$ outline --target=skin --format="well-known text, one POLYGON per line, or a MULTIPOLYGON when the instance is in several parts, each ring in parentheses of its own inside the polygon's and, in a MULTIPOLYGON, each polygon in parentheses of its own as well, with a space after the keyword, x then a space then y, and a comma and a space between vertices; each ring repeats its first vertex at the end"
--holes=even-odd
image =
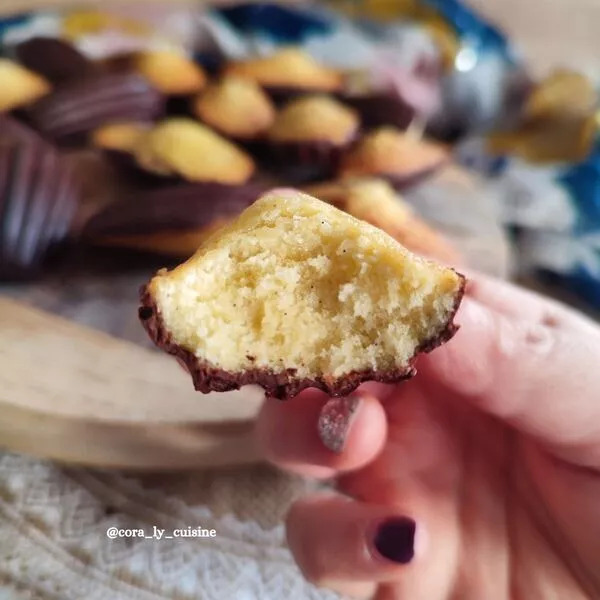
POLYGON ((317 432, 318 417, 328 397, 312 389, 287 402, 266 401, 258 421, 258 437, 268 459, 284 469, 312 477, 335 478, 337 492, 302 498, 291 507, 286 521, 289 547, 307 580, 349 595, 387 600, 575 600, 600 598, 600 328, 592 321, 559 304, 508 284, 474 275, 456 319, 462 327, 451 342, 418 360, 418 374, 413 380, 394 386, 368 383, 359 389, 360 400, 340 454, 326 449, 317 432), (404 515, 416 520, 415 556, 408 565, 396 564, 378 555, 373 545, 374 532, 382 519, 404 515))

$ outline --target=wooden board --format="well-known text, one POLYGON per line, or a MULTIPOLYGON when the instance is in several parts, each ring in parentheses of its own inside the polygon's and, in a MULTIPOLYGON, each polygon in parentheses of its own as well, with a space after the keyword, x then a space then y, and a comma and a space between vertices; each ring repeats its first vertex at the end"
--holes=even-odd
POLYGON ((261 390, 250 387, 238 392, 202 395, 194 391, 188 374, 169 357, 10 300, 0 296, 0 446, 44 457, 81 464, 139 469, 172 469, 236 464, 254 462, 259 458, 252 436, 253 419, 262 399, 261 390))

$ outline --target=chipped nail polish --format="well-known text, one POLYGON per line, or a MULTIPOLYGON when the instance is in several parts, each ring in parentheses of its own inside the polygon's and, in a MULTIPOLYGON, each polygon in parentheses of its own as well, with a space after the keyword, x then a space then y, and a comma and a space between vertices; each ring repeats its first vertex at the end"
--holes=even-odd
POLYGON ((318 423, 318 433, 321 440, 328 449, 336 453, 342 452, 352 423, 357 413, 360 404, 362 400, 359 394, 354 394, 343 398, 332 398, 325 404, 320 413, 318 423))

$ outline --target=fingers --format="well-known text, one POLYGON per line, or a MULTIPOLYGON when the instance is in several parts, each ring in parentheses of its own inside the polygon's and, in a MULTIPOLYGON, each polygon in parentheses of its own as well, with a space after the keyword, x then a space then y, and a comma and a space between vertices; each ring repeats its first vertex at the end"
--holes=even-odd
POLYGON ((417 507, 397 505, 390 507, 367 504, 330 494, 313 496, 296 502, 289 512, 286 523, 288 544, 301 571, 308 580, 320 586, 339 589, 342 581, 345 586, 359 584, 364 590, 366 583, 394 582, 398 598, 442 598, 450 584, 453 565, 446 558, 446 539, 442 536, 437 541, 437 548, 433 549, 425 519, 420 519, 417 507))
MULTIPOLYGON (((600 387, 600 333, 592 326, 571 328, 507 315, 466 297, 457 316, 462 327, 453 340, 419 362, 420 373, 427 385, 438 385, 456 397, 464 397, 478 407, 504 420, 541 441, 563 458, 587 466, 600 466, 600 404, 597 391, 600 387)), ((531 313, 533 304, 525 312, 531 313)))
POLYGON ((311 581, 321 585, 343 580, 356 582, 369 581, 379 582, 393 580, 406 574, 409 564, 418 561, 425 553, 426 537, 424 528, 398 510, 361 503, 336 495, 320 495, 300 500, 294 504, 286 518, 288 544, 303 574, 311 581))
POLYGON ((339 471, 346 471, 359 468, 372 460, 380 450, 385 442, 387 427, 385 412, 375 397, 363 391, 359 391, 345 399, 329 399, 324 393, 314 390, 308 390, 285 402, 267 400, 263 406, 257 421, 257 434, 259 443, 266 458, 281 467, 308 476, 321 478, 332 477, 339 471))
POLYGON ((477 273, 468 273, 467 278, 466 295, 470 298, 489 308, 506 316, 557 328, 581 329, 588 330, 596 326, 594 322, 588 318, 558 302, 507 282, 477 273))

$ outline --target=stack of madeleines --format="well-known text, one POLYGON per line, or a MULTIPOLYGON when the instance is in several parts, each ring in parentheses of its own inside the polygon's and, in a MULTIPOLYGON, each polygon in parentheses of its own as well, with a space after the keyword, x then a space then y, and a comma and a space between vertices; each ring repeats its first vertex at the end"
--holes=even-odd
POLYGON ((437 171, 450 160, 444 145, 416 137, 405 131, 415 113, 398 98, 370 89, 359 95, 348 92, 345 73, 320 64, 299 48, 284 48, 268 56, 234 62, 224 61, 216 72, 183 53, 170 50, 147 50, 93 60, 64 39, 37 37, 3 49, 0 70, 0 280, 31 277, 40 272, 50 251, 62 244, 117 248, 123 251, 185 259, 216 230, 232 221, 267 189, 277 185, 301 187, 312 195, 381 229, 415 252, 453 265, 461 261, 454 247, 405 203, 399 194, 437 171), (108 201, 90 211, 73 167, 73 156, 89 152, 107 164, 118 185, 108 201))

